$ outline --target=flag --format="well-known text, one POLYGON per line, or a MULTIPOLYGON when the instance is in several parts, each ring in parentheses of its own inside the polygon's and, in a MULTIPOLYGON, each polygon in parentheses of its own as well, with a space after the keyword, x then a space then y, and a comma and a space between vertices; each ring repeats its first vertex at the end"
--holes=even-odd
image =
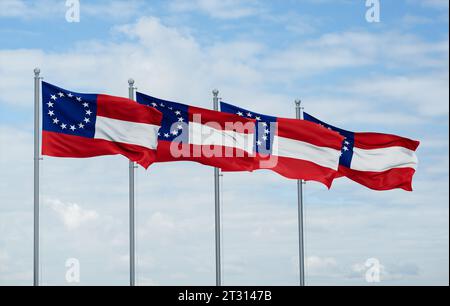
POLYGON ((157 134, 159 130, 162 114, 154 109, 140 105, 128 99, 98 94, 82 94, 60 88, 42 81, 42 117, 43 121, 42 142, 42 154, 48 156, 70 158, 86 158, 107 155, 115 155, 120 154, 137 163, 147 168, 156 160, 157 134))
POLYGON ((137 92, 137 102, 158 109, 163 115, 159 137, 159 141, 157 153, 157 162, 191 161, 218 168, 228 171, 252 171, 254 159, 252 155, 254 138, 254 125, 253 120, 242 118, 238 116, 163 100, 137 92))
POLYGON ((221 105, 221 111, 228 113, 235 114, 243 118, 255 120, 256 130, 256 136, 254 146, 254 150, 256 157, 254 165, 254 169, 269 169, 287 178, 292 179, 321 182, 330 188, 333 181, 337 174, 339 163, 340 152, 344 138, 335 132, 320 128, 315 124, 301 120, 280 118, 259 114, 222 102, 221 105))
POLYGON ((344 130, 330 125, 304 112, 304 119, 320 125, 324 128, 338 132, 345 138, 342 148, 339 171, 339 176, 344 176, 371 189, 380 191, 396 189, 403 189, 407 191, 412 191, 412 180, 418 164, 418 160, 415 152, 420 144, 420 142, 393 135, 376 133, 357 133, 344 130))

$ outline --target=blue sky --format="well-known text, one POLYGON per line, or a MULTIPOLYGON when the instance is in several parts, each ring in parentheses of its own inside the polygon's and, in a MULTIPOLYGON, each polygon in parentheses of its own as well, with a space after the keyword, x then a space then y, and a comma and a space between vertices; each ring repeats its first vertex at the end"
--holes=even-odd
MULTIPOLYGON (((448 220, 448 155, 449 95, 448 0, 381 1, 381 23, 367 23, 365 1, 298 0, 274 1, 255 0, 81 1, 81 23, 68 23, 65 18, 66 9, 64 0, 1 0, 0 5, 0 155, 0 284, 31 284, 32 212, 32 69, 39 66, 46 81, 78 92, 101 92, 127 96, 127 79, 133 77, 139 90, 158 97, 210 108, 212 88, 219 88, 224 100, 261 113, 290 117, 294 115, 294 99, 302 98, 307 111, 326 121, 350 130, 386 132, 421 140, 419 155, 420 167, 415 179, 415 192, 374 192, 343 179, 330 192, 314 182, 306 185, 306 246, 308 284, 365 285, 364 264, 368 258, 378 258, 383 266, 382 285, 448 284, 448 220)), ((44 158, 42 175, 42 282, 49 285, 64 284, 65 262, 69 257, 81 260, 81 284, 127 284, 127 162, 119 156, 78 161, 44 158)), ((214 285, 214 234, 212 169, 194 164, 153 165, 147 173, 139 169, 137 176, 138 221, 138 283, 169 285, 179 284, 214 285)), ((268 172, 227 174, 223 178, 223 234, 224 282, 228 285, 293 285, 297 284, 296 184, 268 172)))

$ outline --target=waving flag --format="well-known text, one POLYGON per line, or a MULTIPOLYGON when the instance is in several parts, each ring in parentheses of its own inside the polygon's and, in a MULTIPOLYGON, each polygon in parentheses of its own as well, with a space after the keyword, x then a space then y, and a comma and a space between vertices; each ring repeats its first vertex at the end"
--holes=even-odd
POLYGON ((344 176, 371 189, 383 191, 400 188, 408 191, 412 191, 412 180, 418 164, 418 160, 415 152, 420 144, 420 142, 397 136, 377 133, 357 133, 348 131, 329 125, 306 113, 303 119, 318 124, 327 129, 335 131, 345 137, 340 159, 339 176, 344 176))
POLYGON ((246 119, 237 116, 158 99, 138 92, 137 97, 137 102, 154 108, 162 112, 163 117, 159 134, 159 141, 157 153, 157 162, 191 161, 219 168, 228 171, 253 171, 254 156, 252 156, 255 133, 253 120, 246 119))
POLYGON ((330 188, 333 181, 337 174, 339 163, 340 152, 344 138, 335 132, 320 128, 315 124, 301 120, 280 118, 259 114, 222 102, 221 109, 224 112, 255 120, 256 124, 256 133, 257 137, 254 144, 254 151, 256 155, 254 169, 269 169, 287 178, 317 181, 322 183, 330 188))
POLYGON ((112 96, 92 94, 82 94, 68 91, 42 81, 43 115, 42 150, 43 155, 55 157, 78 158, 85 158, 106 155, 115 155, 120 154, 135 162, 147 168, 156 160, 157 136, 162 116, 160 112, 154 109, 140 105, 131 100, 112 96))

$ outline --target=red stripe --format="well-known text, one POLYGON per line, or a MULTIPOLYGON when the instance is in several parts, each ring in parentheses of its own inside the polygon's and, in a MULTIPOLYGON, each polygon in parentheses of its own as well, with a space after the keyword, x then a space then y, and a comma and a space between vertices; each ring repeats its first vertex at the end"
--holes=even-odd
POLYGON ((406 138, 394 135, 377 133, 355 133, 355 146, 362 149, 373 149, 393 147, 403 147, 413 151, 416 151, 420 144, 420 142, 416 141, 406 138))
POLYGON ((261 158, 259 155, 257 158, 257 164, 254 168, 261 169, 271 170, 289 179, 303 180, 308 181, 316 181, 321 183, 330 188, 334 179, 336 178, 338 172, 329 168, 323 167, 311 162, 305 160, 295 159, 283 157, 279 157, 276 163, 272 166, 264 166, 259 162, 262 160, 268 160, 265 158, 261 158))
MULTIPOLYGON (((226 171, 253 171, 254 158, 247 153, 240 150, 232 149, 235 154, 231 156, 242 156, 244 157, 214 157, 206 156, 202 151, 202 146, 186 144, 178 144, 168 141, 159 141, 158 145, 156 162, 167 162, 186 161, 197 162, 204 165, 220 168, 226 171), (175 157, 171 152, 171 145, 178 147, 177 152, 183 152, 183 156, 179 157, 175 157), (194 156, 194 151, 198 155, 194 156), (236 153, 242 154, 238 155, 236 153)), ((221 154, 216 155, 225 156, 225 147, 219 147, 221 154)))
POLYGON ((189 106, 189 121, 193 122, 196 117, 196 121, 194 122, 209 126, 216 129, 220 129, 230 131, 235 131, 241 133, 250 134, 254 133, 255 127, 255 120, 246 119, 237 115, 214 111, 196 107, 189 106), (198 115, 195 117, 193 116, 198 115))
POLYGON ((86 158, 109 155, 122 155, 126 157, 130 160, 136 162, 147 169, 156 159, 156 152, 152 150, 140 146, 107 141, 106 140, 94 139, 51 132, 43 131, 42 136, 42 154, 46 156, 69 158, 86 158))
POLYGON ((149 124, 155 125, 159 126, 161 122, 162 118, 162 114, 157 110, 153 108, 139 104, 129 99, 118 97, 106 95, 98 95, 97 100, 98 107, 97 112, 98 116, 106 117, 119 120, 126 121, 149 124))
POLYGON ((413 177, 416 171, 411 168, 397 168, 393 169, 383 172, 369 172, 359 171, 353 170, 343 166, 340 166, 339 171, 339 177, 345 176, 354 181, 362 185, 371 189, 379 191, 383 191, 397 189, 402 189, 408 191, 413 191, 412 183, 413 177))
POLYGON ((286 138, 294 139, 305 142, 310 143, 317 146, 324 147, 332 148, 337 150, 341 150, 344 137, 338 133, 327 129, 315 123, 307 121, 294 119, 278 118, 278 136, 286 138))

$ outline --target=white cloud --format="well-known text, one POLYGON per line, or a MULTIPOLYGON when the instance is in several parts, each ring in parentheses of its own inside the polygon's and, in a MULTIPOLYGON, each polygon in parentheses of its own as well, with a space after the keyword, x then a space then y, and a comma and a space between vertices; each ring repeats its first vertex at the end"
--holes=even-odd
POLYGON ((306 260, 306 267, 309 275, 331 274, 337 267, 338 266, 335 258, 327 257, 323 258, 318 256, 308 256, 306 260))
MULTIPOLYGON (((419 275, 419 268, 417 265, 410 263, 392 264, 388 267, 380 263, 379 269, 380 275, 380 282, 382 283, 388 281, 395 281, 418 277, 419 275)), ((356 263, 351 266, 351 271, 348 275, 349 278, 365 279, 368 269, 365 264, 361 263, 356 263)))
POLYGON ((394 102, 405 107, 412 106, 421 114, 425 116, 446 116, 449 112, 449 89, 448 84, 449 82, 448 73, 442 74, 415 76, 409 76, 387 77, 377 78, 356 82, 348 88, 344 89, 353 94, 357 94, 363 97, 374 99, 394 102))
POLYGON ((175 0, 170 3, 170 8, 176 12, 198 12, 206 14, 214 18, 225 19, 235 19, 247 17, 255 15, 261 12, 259 1, 255 0, 244 1, 236 0, 175 0))
POLYGON ((448 68, 448 39, 432 43, 423 41, 415 36, 392 32, 384 33, 380 35, 367 32, 345 32, 325 34, 318 38, 293 45, 280 52, 274 52, 263 64, 273 71, 283 71, 286 80, 300 76, 304 77, 320 73, 346 68, 359 68, 370 67, 379 68, 406 67, 410 69, 429 68, 448 68))
POLYGON ((85 223, 95 221, 99 216, 97 212, 92 210, 86 210, 81 207, 75 203, 65 203, 57 199, 45 199, 45 204, 49 206, 54 212, 56 212, 63 222, 65 226, 68 230, 76 230, 85 223))

